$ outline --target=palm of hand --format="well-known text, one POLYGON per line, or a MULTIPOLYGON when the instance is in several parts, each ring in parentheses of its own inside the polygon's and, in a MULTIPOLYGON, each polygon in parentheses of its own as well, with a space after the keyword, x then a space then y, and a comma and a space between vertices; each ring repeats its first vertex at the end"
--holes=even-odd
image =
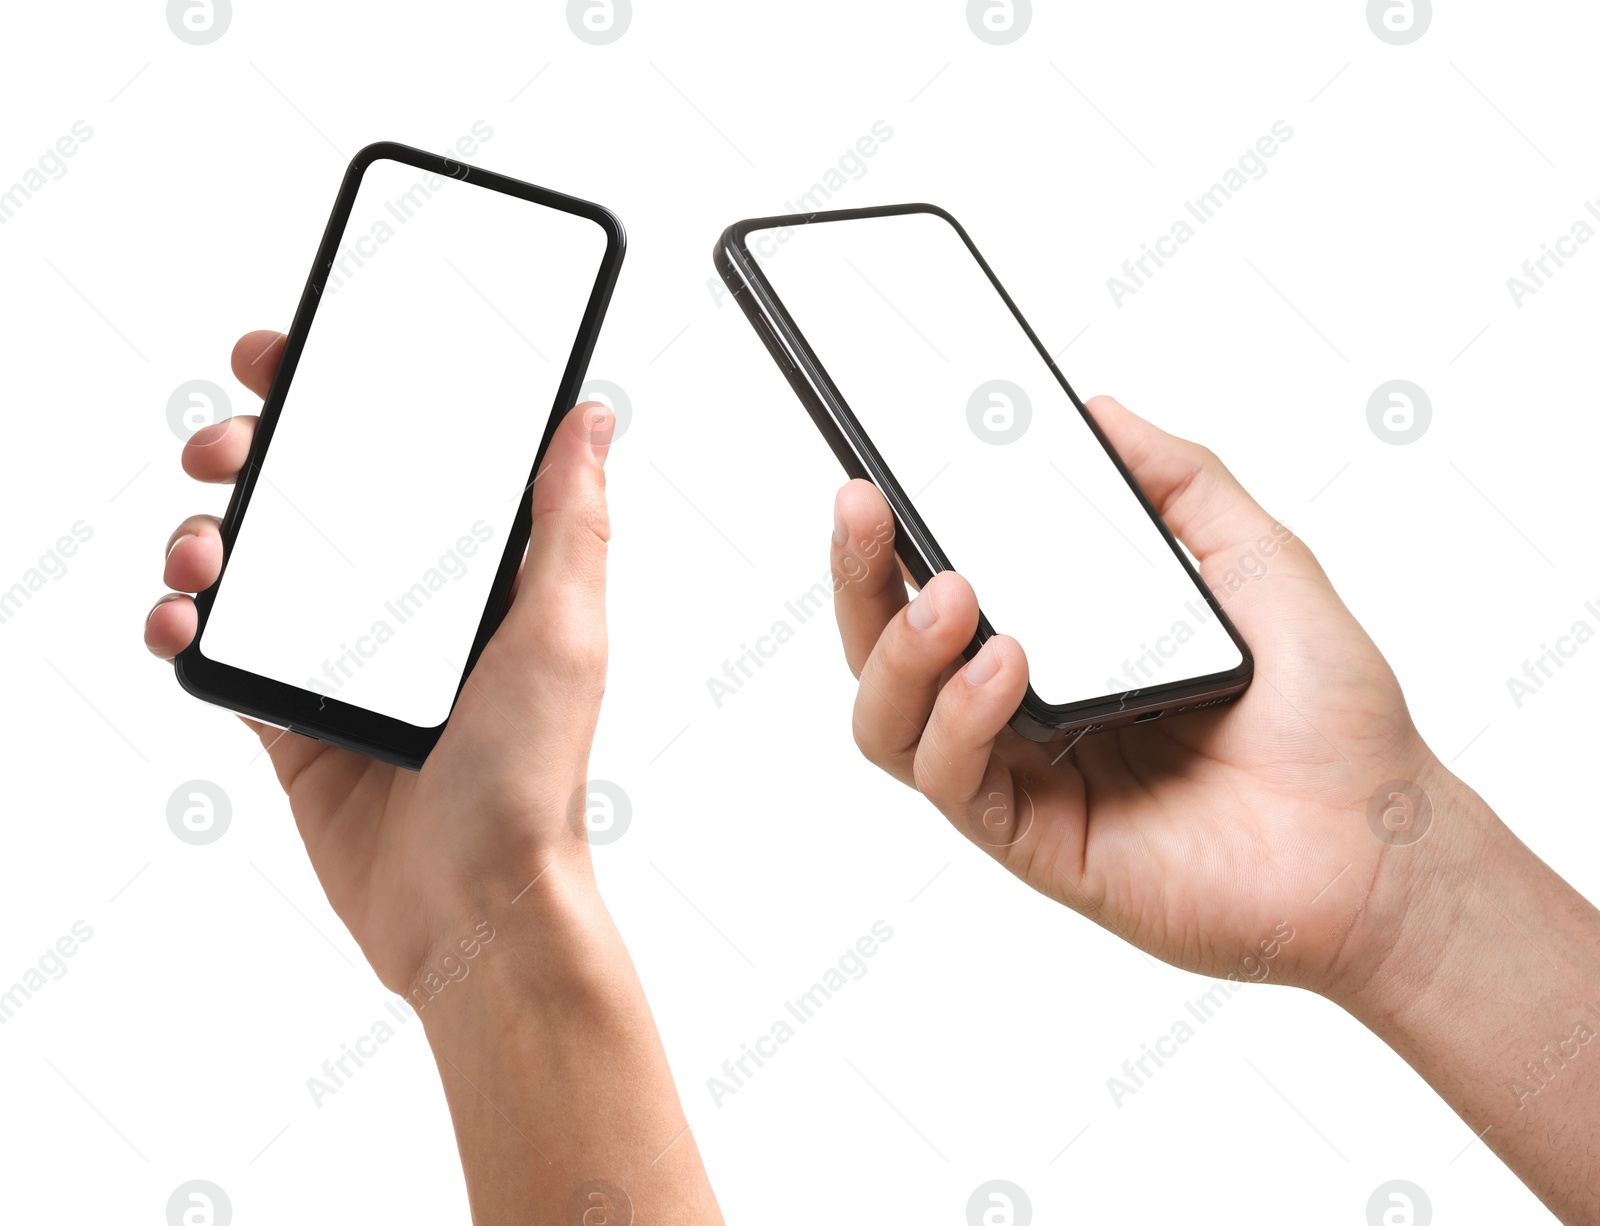
POLYGON ((1320 577, 1294 574, 1307 556, 1260 580, 1261 591, 1242 591, 1229 608, 1250 626, 1259 665, 1253 686, 1222 711, 1085 738, 1064 758, 1060 745, 1033 745, 1007 730, 994 755, 1021 796, 1015 811, 1038 824, 1036 839, 1017 838, 999 853, 1002 862, 1032 887, 1086 914, 1156 957, 1216 976, 1277 977, 1319 985, 1337 970, 1338 957, 1387 848, 1367 824, 1367 804, 1374 790, 1424 755, 1390 668, 1320 577), (1276 944, 1283 952, 1264 972, 1262 953, 1276 944))

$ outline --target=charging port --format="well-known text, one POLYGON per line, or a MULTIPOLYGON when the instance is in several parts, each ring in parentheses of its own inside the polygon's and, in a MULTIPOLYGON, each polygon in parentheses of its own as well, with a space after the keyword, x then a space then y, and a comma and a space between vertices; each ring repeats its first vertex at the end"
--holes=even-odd
POLYGON ((1136 716, 1133 722, 1136 724, 1151 721, 1159 718, 1163 713, 1160 709, 1140 714, 1136 716))

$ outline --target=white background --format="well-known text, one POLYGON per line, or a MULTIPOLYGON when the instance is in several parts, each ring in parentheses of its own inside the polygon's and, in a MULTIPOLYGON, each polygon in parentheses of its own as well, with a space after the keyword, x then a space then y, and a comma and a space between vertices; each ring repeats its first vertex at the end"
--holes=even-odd
POLYGON ((10 586, 79 519, 94 535, 1 630, 9 800, 0 929, 0 983, 10 983, 80 919, 95 935, 0 1031, 0 1170, 14 1217, 158 1222, 171 1189, 199 1177, 226 1188, 239 1221, 466 1220, 443 1099, 416 1023, 318 1110, 304 1081, 382 1014, 386 997, 322 898, 265 760, 232 720, 187 698, 139 643, 171 525, 226 498, 182 478, 165 402, 182 382, 211 378, 255 411, 227 372, 229 346, 248 327, 287 326, 349 153, 379 137, 441 150, 485 119, 481 165, 605 203, 628 225, 631 251, 591 373, 627 389, 634 420, 613 454, 612 670, 592 768, 632 797, 632 827, 596 855, 606 894, 639 963, 690 1115, 730 1222, 962 1221, 971 1189, 999 1177, 1027 1188, 1038 1221, 1362 1222, 1371 1189, 1398 1176, 1426 1187, 1440 1222, 1542 1221, 1539 1205, 1402 1062, 1328 1003, 1264 987, 1232 1000, 1137 1096, 1114 1107, 1105 1080, 1207 988, 1020 887, 913 796, 857 759, 848 730, 852 685, 827 621, 808 622, 739 694, 715 707, 705 683, 824 573, 836 464, 736 308, 710 291, 712 242, 728 221, 783 209, 882 118, 895 132, 834 204, 933 199, 962 218, 1083 394, 1102 391, 1217 450, 1266 505, 1309 542, 1401 676, 1414 715, 1434 747, 1579 889, 1600 896, 1589 772, 1600 646, 1591 645, 1518 710, 1505 682, 1600 597, 1592 546, 1594 243, 1518 309, 1505 280, 1571 226, 1600 188, 1592 125, 1593 5, 1453 3, 1407 48, 1376 39, 1359 3, 1049 5, 1010 47, 975 38, 959 4, 639 5, 625 37, 597 48, 571 34, 560 5, 245 3, 214 45, 186 46, 144 1, 8 9, 0 52, 0 184, 22 174, 79 119, 94 136, 0 231, 0 327, 9 438, 0 453, 0 586, 10 586), (880 918, 896 933, 854 982, 738 1094, 715 1107, 705 1081, 880 918), (1281 118, 1296 136, 1146 288, 1116 307, 1105 283, 1281 118), (1368 395, 1396 377, 1427 389, 1435 419, 1420 442, 1390 447, 1366 425, 1368 395), (211 846, 185 845, 166 826, 167 797, 197 777, 232 797, 233 825, 211 846))

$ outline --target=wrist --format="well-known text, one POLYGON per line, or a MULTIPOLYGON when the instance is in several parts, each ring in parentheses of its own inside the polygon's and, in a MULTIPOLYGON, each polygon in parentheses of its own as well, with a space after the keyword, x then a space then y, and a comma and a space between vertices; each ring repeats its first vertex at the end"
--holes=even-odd
POLYGON ((527 1023, 588 1012, 600 1006, 620 981, 619 972, 632 965, 600 895, 587 856, 557 857, 514 894, 509 891, 478 891, 452 908, 455 926, 443 930, 406 996, 435 1046, 476 1040, 476 1036, 527 1023))
POLYGON ((1469 988, 1480 974, 1492 974, 1479 947, 1464 937, 1480 929, 1485 902, 1475 896, 1474 878, 1487 869, 1501 880, 1546 870, 1477 794, 1430 754, 1405 792, 1395 797, 1394 805, 1405 810, 1415 827, 1394 832, 1383 825, 1382 799, 1373 802, 1375 837, 1386 841, 1360 923, 1365 933, 1361 951, 1341 972, 1326 995, 1373 1030, 1404 1030, 1469 988))
POLYGON ((495 932, 472 961, 470 970, 435 994, 420 1011, 448 1103, 470 1195, 473 1221, 501 1223, 611 1220, 632 1205, 639 1221, 721 1222, 636 973, 595 886, 586 855, 559 859, 516 896, 487 912, 495 932))

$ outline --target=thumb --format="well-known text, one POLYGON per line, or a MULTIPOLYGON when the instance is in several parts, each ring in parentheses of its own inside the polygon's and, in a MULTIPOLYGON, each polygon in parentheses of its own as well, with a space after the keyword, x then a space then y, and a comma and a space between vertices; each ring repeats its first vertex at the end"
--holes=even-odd
POLYGON ((1201 445, 1170 434, 1145 421, 1108 396, 1096 396, 1084 404, 1168 528, 1188 547, 1202 566, 1217 555, 1241 551, 1281 526, 1255 501, 1213 452, 1201 445))
POLYGON ((606 561, 610 531, 603 466, 616 423, 612 410, 600 402, 586 402, 569 411, 555 432, 533 483, 531 537, 513 605, 495 637, 537 681, 543 691, 587 692, 597 700, 604 683, 607 644, 605 620, 606 561))
POLYGON ((1241 631, 1259 647, 1285 625, 1282 605, 1275 603, 1284 586, 1256 583, 1269 573, 1294 580, 1290 587, 1322 608, 1338 602, 1328 577, 1304 543, 1258 504, 1214 453, 1200 444, 1171 435, 1132 413, 1112 398, 1098 395, 1084 404, 1162 520, 1198 561, 1201 577, 1226 607, 1241 631))

